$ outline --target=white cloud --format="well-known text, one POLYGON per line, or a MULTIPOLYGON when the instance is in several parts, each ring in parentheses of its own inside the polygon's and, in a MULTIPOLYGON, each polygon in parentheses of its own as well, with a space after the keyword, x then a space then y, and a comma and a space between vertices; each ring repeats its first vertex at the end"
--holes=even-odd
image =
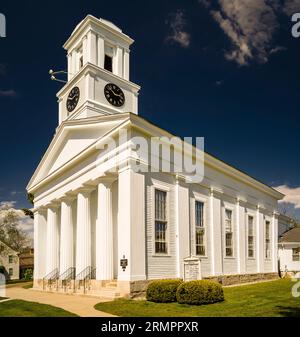
POLYGON ((270 50, 270 54, 275 54, 282 51, 284 51, 288 48, 281 46, 277 46, 275 47, 270 50))
POLYGON ((275 32, 279 29, 278 15, 282 13, 287 14, 296 11, 300 11, 300 0, 287 0, 283 3, 276 0, 219 0, 213 8, 208 0, 197 0, 205 7, 209 9, 212 16, 230 40, 231 44, 231 48, 225 51, 225 58, 235 62, 241 66, 247 65, 252 61, 260 63, 264 63, 268 62, 270 55, 282 51, 286 48, 281 46, 273 47, 273 39, 275 32))
POLYGON ((217 80, 215 83, 216 86, 221 86, 224 82, 224 80, 217 80))
POLYGON ((170 14, 170 18, 167 22, 170 28, 170 34, 171 35, 167 36, 166 41, 169 41, 174 42, 178 44, 182 47, 185 48, 189 47, 190 43, 190 34, 185 31, 186 21, 185 16, 183 11, 179 10, 175 13, 170 14))
POLYGON ((0 97, 16 97, 17 95, 16 91, 12 89, 8 90, 0 90, 0 97))
POLYGON ((300 209, 300 187, 295 187, 295 188, 287 186, 288 185, 281 185, 274 188, 285 195, 284 199, 281 201, 279 202, 284 203, 288 203, 293 205, 296 209, 300 209))
POLYGON ((0 210, 6 210, 14 208, 14 207, 16 203, 16 201, 4 201, 0 202, 0 210))

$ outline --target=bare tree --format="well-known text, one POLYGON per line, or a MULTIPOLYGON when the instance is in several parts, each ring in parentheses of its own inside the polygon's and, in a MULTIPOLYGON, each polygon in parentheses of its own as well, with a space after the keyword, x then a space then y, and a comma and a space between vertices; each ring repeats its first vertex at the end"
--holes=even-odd
POLYGON ((295 209, 293 205, 289 203, 285 202, 283 202, 279 204, 278 211, 282 214, 287 216, 292 219, 293 228, 294 227, 300 227, 300 221, 298 217, 295 209))

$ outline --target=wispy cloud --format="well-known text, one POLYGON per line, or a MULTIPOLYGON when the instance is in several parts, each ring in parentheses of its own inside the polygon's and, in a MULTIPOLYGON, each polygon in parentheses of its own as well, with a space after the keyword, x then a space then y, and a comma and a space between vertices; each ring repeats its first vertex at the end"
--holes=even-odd
POLYGON ((5 210, 14 208, 16 204, 16 201, 3 201, 1 202, 0 203, 0 210, 5 210))
POLYGON ((174 13, 170 13, 168 21, 167 19, 167 23, 170 29, 170 33, 167 37, 165 41, 179 44, 181 47, 185 48, 189 47, 191 38, 190 34, 187 32, 185 28, 187 23, 186 20, 184 12, 182 10, 178 10, 174 13))
POLYGON ((282 46, 277 46, 275 47, 270 50, 270 54, 275 54, 279 52, 287 50, 287 48, 282 46))
POLYGON ((296 209, 300 209, 300 187, 290 187, 287 185, 281 185, 274 188, 285 195, 284 199, 281 201, 279 202, 284 203, 288 203, 293 205, 296 209))
POLYGON ((216 86, 220 86, 224 84, 224 80, 217 80, 215 83, 216 86))
POLYGON ((0 90, 0 97, 10 97, 12 98, 17 96, 17 94, 15 90, 11 89, 9 90, 0 90))
POLYGON ((300 0, 287 0, 283 2, 276 0, 218 0, 213 8, 211 3, 206 0, 197 0, 206 8, 208 8, 211 15, 219 25, 231 42, 231 48, 225 51, 225 58, 235 62, 241 66, 249 65, 251 61, 259 63, 264 63, 268 62, 270 55, 285 50, 285 47, 279 46, 273 47, 273 39, 275 32, 279 29, 278 15, 283 13, 289 15, 295 11, 300 10, 300 0))

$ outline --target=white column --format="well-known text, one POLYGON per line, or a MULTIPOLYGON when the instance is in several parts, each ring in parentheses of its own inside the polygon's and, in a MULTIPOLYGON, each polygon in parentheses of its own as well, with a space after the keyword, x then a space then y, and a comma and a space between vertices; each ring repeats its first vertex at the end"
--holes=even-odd
POLYGON ((47 249, 46 270, 46 274, 48 274, 59 268, 59 239, 58 216, 58 206, 56 205, 52 205, 48 207, 47 214, 47 249))
POLYGON ((210 210, 210 245, 211 251, 210 249, 211 259, 211 276, 214 276, 215 274, 215 240, 214 221, 214 191, 212 190, 211 189, 209 206, 210 210))
POLYGON ((135 172, 129 168, 119 173, 118 198, 118 205, 119 209, 118 216, 118 242, 119 260, 124 259, 128 260, 128 267, 124 271, 119 264, 118 271, 118 281, 125 281, 146 280, 146 262, 145 239, 145 179, 144 175, 135 172))
POLYGON ((70 268, 74 267, 74 239, 73 224, 72 207, 72 203, 74 199, 66 197, 62 199, 61 206, 61 229, 60 252, 60 274, 62 274, 70 268))
POLYGON ((91 189, 83 189, 79 191, 77 198, 77 237, 76 242, 77 246, 76 253, 76 273, 77 275, 86 269, 86 268, 91 266, 91 225, 90 202, 90 197, 91 189))
POLYGON ((77 71, 76 67, 77 63, 76 57, 77 59, 77 54, 76 50, 73 50, 72 53, 72 67, 71 71, 72 75, 71 77, 73 78, 77 71))
POLYGON ((88 57, 87 44, 88 46, 87 41, 87 36, 84 36, 82 40, 82 44, 83 58, 83 67, 88 61, 88 57))
POLYGON ((100 68, 104 68, 104 64, 105 46, 103 37, 98 35, 98 45, 97 43, 98 52, 97 57, 98 55, 98 61, 97 63, 100 68))
POLYGON ((104 280, 106 281, 113 280, 114 276, 113 263, 113 235, 112 212, 112 204, 111 185, 111 181, 104 181, 99 183, 98 188, 98 208, 97 213, 96 236, 96 280, 104 280))
POLYGON ((273 268, 273 272, 277 272, 278 270, 278 222, 277 213, 275 212, 273 213, 272 228, 272 244, 273 242, 272 249, 272 254, 273 268))
POLYGON ((123 75, 123 49, 121 47, 117 46, 116 50, 115 63, 114 68, 113 66, 114 73, 118 76, 122 77, 123 75))
POLYGON ((68 81, 70 81, 71 80, 73 76, 72 75, 72 57, 70 53, 67 55, 68 69, 68 81))
POLYGON ((241 270, 241 262, 240 260, 241 256, 240 251, 241 247, 240 238, 240 201, 238 198, 236 201, 236 239, 237 237, 236 243, 236 247, 237 255, 236 253, 237 261, 237 273, 240 274, 241 270))
POLYGON ((257 273, 260 273, 261 269, 261 254, 263 254, 263 250, 262 252, 260 248, 261 232, 260 213, 260 207, 258 206, 257 205, 256 223, 256 255, 257 269, 257 273))
POLYGON ((175 198, 176 220, 176 245, 177 275, 178 279, 183 277, 183 266, 184 258, 188 257, 192 252, 191 248, 190 217, 190 213, 189 190, 188 185, 184 186, 183 181, 182 183, 178 177, 177 179, 175 189, 175 198))
POLYGON ((87 62, 97 65, 97 55, 96 36, 94 32, 90 31, 87 35, 87 62))
POLYGON ((35 263, 34 270, 34 275, 35 287, 38 287, 37 281, 43 279, 46 275, 46 242, 47 229, 46 210, 41 208, 34 211, 34 259, 35 263))
POLYGON ((130 73, 130 64, 129 60, 130 52, 128 50, 124 50, 124 60, 123 71, 123 75, 124 79, 129 81, 130 73))

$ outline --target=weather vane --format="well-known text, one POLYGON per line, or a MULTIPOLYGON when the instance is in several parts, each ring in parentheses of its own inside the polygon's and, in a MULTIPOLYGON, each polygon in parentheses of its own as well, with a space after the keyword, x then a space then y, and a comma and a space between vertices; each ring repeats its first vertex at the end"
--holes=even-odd
POLYGON ((51 80, 63 83, 67 83, 67 81, 59 79, 56 78, 56 75, 64 74, 68 74, 68 72, 64 70, 60 71, 55 71, 51 69, 50 71, 49 69, 49 75, 51 76, 51 80))

